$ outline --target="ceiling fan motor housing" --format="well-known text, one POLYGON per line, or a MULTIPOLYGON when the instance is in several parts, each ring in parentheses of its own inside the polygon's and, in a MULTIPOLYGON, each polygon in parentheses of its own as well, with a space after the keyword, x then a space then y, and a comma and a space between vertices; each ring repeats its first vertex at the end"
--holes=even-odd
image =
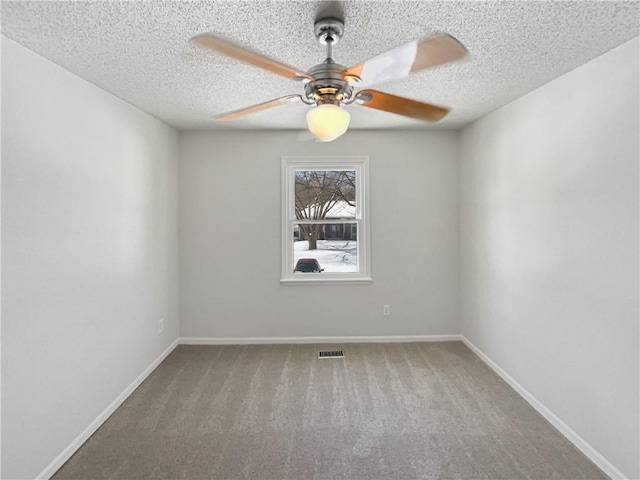
POLYGON ((329 103, 337 105, 341 103, 347 102, 351 99, 353 92, 353 88, 347 81, 343 79, 342 73, 348 67, 335 63, 322 63, 311 68, 308 73, 316 79, 307 83, 304 88, 306 99, 310 102, 316 103, 317 105, 329 103))

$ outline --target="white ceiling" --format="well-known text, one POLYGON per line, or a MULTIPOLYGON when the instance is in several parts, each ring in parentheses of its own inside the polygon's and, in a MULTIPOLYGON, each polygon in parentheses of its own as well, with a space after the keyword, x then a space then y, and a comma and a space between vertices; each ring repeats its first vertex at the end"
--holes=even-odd
MULTIPOLYGON (((210 116, 302 90, 300 84, 222 56, 195 49, 187 43, 190 37, 203 32, 214 32, 282 62, 304 70, 324 60, 324 49, 313 36, 313 22, 320 10, 342 10, 345 23, 345 36, 334 49, 334 60, 349 66, 399 45, 440 32, 450 33, 466 45, 471 56, 462 62, 416 73, 405 79, 377 85, 378 90, 451 107, 453 112, 437 125, 457 129, 631 39, 639 35, 640 14, 638 1, 497 1, 493 2, 459 1, 356 1, 334 2, 296 1, 204 1, 87 1, 2 1, 2 33, 85 79, 179 129, 247 128, 252 129, 304 129, 305 105, 286 105, 230 122, 215 122, 210 116)), ((352 129, 402 128, 433 128, 427 124, 352 104, 352 129)))

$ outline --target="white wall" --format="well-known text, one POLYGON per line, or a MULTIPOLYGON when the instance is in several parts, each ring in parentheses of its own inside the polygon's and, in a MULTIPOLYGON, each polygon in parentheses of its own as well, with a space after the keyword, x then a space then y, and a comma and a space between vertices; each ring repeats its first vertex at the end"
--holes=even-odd
POLYGON ((639 275, 639 194, 638 190, 639 160, 639 42, 636 38, 465 128, 461 135, 461 332, 629 478, 639 478, 639 333, 638 329, 639 275))
POLYGON ((3 478, 33 478, 178 336, 178 156, 180 164, 180 334, 189 337, 276 337, 456 334, 460 331, 632 479, 640 476, 638 467, 638 40, 634 40, 475 123, 462 132, 351 132, 331 144, 299 143, 295 132, 184 132, 180 136, 172 129, 3 37, 2 50, 2 282, 3 478), (344 286, 280 286, 280 159, 281 155, 370 155, 373 284, 344 286), (382 304, 392 304, 392 317, 382 317, 382 304), (165 318, 165 333, 155 333, 159 318, 165 318))
POLYGON ((459 306, 457 152, 455 132, 351 132, 332 143, 298 142, 296 132, 236 132, 183 132, 180 137, 180 299, 181 335, 187 337, 277 337, 453 334, 458 332, 459 306), (370 155, 372 285, 280 286, 280 213, 281 155, 337 155, 370 155), (391 304, 391 317, 382 317, 382 304, 391 304))
POLYGON ((178 337, 177 262, 178 257, 177 220, 178 132, 8 39, 2 37, 2 294, 2 478, 34 478, 120 393, 178 337), (156 334, 157 320, 165 318, 165 332, 156 334))

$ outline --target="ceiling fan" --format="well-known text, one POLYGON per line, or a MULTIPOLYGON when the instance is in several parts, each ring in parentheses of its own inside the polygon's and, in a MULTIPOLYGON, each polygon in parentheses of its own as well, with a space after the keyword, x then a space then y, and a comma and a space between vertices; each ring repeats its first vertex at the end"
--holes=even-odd
POLYGON ((449 113, 450 109, 366 88, 356 91, 355 88, 367 87, 379 82, 402 78, 414 72, 461 59, 467 54, 467 49, 451 35, 440 35, 410 42, 348 68, 335 62, 332 57, 332 50, 344 34, 344 23, 337 18, 329 17, 318 20, 314 25, 315 36, 321 44, 326 46, 326 59, 323 63, 313 66, 308 72, 289 66, 245 48, 218 36, 208 33, 195 36, 189 41, 194 45, 229 56, 303 84, 303 94, 292 94, 215 116, 216 120, 229 120, 293 102, 302 102, 316 107, 309 110, 306 117, 309 130, 320 141, 332 141, 345 133, 349 125, 350 115, 343 107, 355 103, 363 106, 429 122, 437 122, 449 113))

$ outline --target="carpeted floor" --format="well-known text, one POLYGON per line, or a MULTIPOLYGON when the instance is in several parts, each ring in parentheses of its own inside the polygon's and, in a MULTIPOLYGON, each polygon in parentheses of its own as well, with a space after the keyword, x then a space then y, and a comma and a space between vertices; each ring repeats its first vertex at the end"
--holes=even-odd
POLYGON ((56 474, 53 479, 302 479, 412 479, 417 478, 472 479, 604 479, 608 478, 460 342, 343 345, 345 359, 317 359, 319 345, 179 346, 56 474))

